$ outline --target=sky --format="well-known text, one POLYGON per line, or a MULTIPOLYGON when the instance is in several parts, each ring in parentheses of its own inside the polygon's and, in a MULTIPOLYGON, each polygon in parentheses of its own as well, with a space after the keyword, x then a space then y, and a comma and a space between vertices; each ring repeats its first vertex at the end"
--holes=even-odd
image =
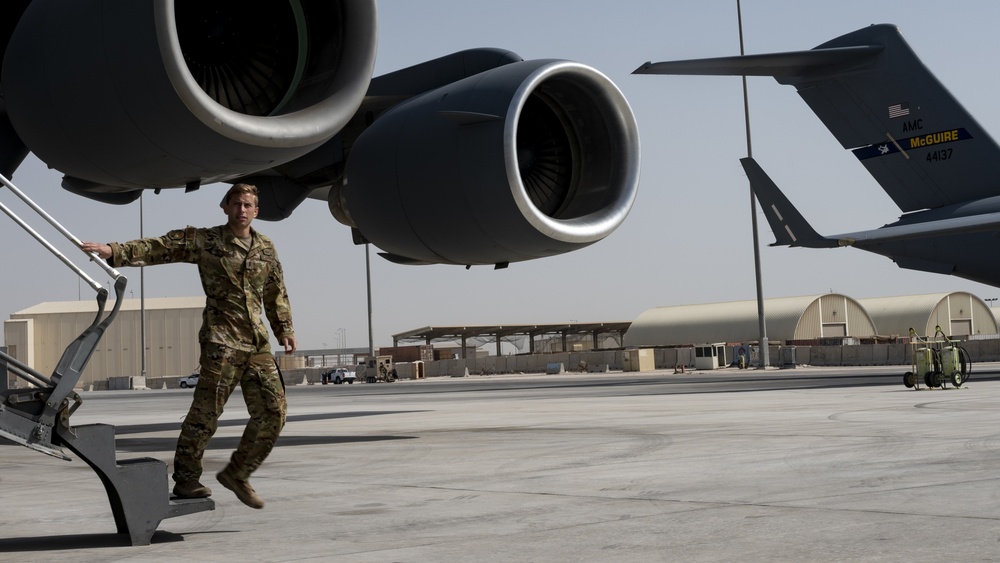
MULTIPOLYGON (((494 47, 512 50, 525 59, 555 58, 578 61, 596 68, 617 84, 633 108, 641 139, 641 172, 638 196, 629 217, 615 233, 590 247, 561 256, 511 264, 509 268, 394 265, 371 253, 372 332, 375 346, 392 346, 392 335, 424 326, 629 321, 653 307, 756 299, 749 187, 738 160, 747 154, 741 78, 631 75, 641 63, 739 54, 736 0, 673 1, 517 0, 494 2, 459 0, 386 0, 379 2, 378 75, 467 48, 494 47)), ((808 49, 868 24, 895 23, 921 59, 987 130, 1000 135, 995 24, 1000 20, 1000 3, 982 0, 945 3, 920 0, 805 2, 798 0, 743 0, 742 5, 746 54, 808 49)), ((896 220, 901 213, 854 157, 839 144, 790 87, 765 77, 748 78, 753 155, 821 235, 871 229, 896 220)), ((323 202, 309 200, 283 222, 256 221, 253 226, 274 240, 284 269, 300 349, 368 346, 368 315, 364 247, 352 245, 350 230, 334 220, 323 202)), ((840 293, 856 298, 967 291, 986 299, 1000 295, 1000 289, 952 277, 901 269, 886 258, 854 249, 793 249, 767 246, 774 241, 763 215, 758 216, 764 298, 840 293)), ((0 319, 44 301, 94 300, 94 292, 6 217, 0 214, 0 241, 3 245, 0 285, 0 319)), ((58 187, 61 176, 30 155, 12 181, 80 239, 107 242, 140 237, 139 203, 110 207, 69 194, 58 187)), ((211 226, 226 221, 218 203, 227 186, 214 184, 192 193, 170 190, 144 196, 143 235, 156 236, 186 225, 211 226)), ((145 297, 202 296, 196 267, 179 264, 145 268, 145 297)), ((87 259, 2 188, 0 199, 79 264, 87 259)), ((122 269, 129 278, 127 297, 140 297, 138 269, 122 269)), ((86 270, 103 284, 109 280, 92 264, 86 270)))

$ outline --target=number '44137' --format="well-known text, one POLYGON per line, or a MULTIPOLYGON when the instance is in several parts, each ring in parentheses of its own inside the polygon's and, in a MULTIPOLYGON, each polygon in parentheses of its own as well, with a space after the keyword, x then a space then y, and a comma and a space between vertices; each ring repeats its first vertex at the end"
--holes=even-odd
POLYGON ((937 162, 946 160, 950 159, 952 155, 953 149, 943 149, 941 150, 933 151, 927 154, 926 159, 929 162, 937 162))

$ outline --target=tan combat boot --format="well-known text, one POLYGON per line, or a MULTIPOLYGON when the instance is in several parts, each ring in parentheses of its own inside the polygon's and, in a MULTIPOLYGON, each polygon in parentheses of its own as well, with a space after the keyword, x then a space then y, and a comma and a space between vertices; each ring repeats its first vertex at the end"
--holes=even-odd
POLYGON ((226 488, 234 492, 240 501, 251 508, 258 509, 262 509, 265 503, 262 498, 258 496, 247 480, 241 480, 231 475, 225 470, 217 473, 217 480, 226 488))
POLYGON ((212 493, 209 487, 203 485, 196 479, 190 479, 186 481, 176 483, 173 489, 173 493, 175 497, 183 499, 193 499, 209 497, 212 493))

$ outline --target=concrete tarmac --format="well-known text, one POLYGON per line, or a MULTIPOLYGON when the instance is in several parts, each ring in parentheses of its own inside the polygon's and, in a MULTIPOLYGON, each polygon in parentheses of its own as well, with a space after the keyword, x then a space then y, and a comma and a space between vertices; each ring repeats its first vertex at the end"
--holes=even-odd
MULTIPOLYGON (((268 505, 262 511, 247 508, 213 479, 238 441, 247 415, 237 392, 206 455, 206 484, 213 488, 216 510, 162 521, 149 546, 134 547, 116 533, 107 498, 96 475, 81 461, 64 462, 14 444, 0 443, 0 561, 408 561, 991 561, 1000 559, 1000 381, 973 379, 962 389, 916 391, 893 385, 742 391, 738 382, 672 395, 670 373, 631 374, 503 376, 533 381, 580 380, 580 387, 486 389, 498 376, 400 382, 392 384, 292 387, 289 393, 289 421, 275 451, 251 481, 268 505)), ((104 422, 117 425, 119 458, 152 456, 170 462, 180 420, 190 402, 190 391, 89 392, 72 423, 104 422)), ((834 376, 862 371, 901 375, 905 367, 785 371, 834 376)))

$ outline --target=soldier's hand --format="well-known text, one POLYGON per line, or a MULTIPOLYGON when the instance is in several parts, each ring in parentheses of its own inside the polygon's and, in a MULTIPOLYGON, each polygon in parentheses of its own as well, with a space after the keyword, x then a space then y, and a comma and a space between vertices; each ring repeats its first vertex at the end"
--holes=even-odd
POLYGON ((297 347, 297 343, 294 336, 286 336, 281 339, 281 343, 284 347, 286 354, 294 353, 297 347))
POLYGON ((93 253, 102 259, 109 259, 112 255, 112 250, 110 245, 91 242, 84 242, 80 245, 82 250, 87 253, 93 253))

